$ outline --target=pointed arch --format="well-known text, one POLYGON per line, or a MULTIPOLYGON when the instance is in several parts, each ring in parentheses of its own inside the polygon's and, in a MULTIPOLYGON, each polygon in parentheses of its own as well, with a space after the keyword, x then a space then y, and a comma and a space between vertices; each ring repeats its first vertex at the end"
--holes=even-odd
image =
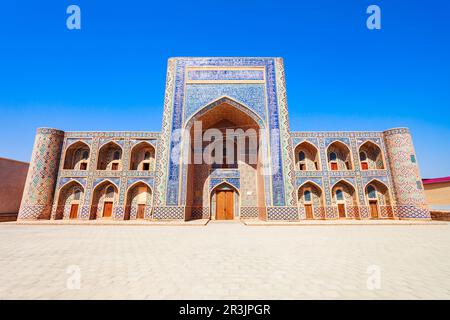
POLYGON ((359 219, 359 202, 357 190, 352 183, 345 179, 340 179, 335 183, 334 183, 330 190, 332 204, 336 210, 337 218, 350 218, 359 219))
POLYGON ((134 144, 131 148, 130 153, 128 166, 129 170, 133 170, 152 171, 154 170, 156 154, 156 148, 152 144, 145 140, 143 140, 134 144), (145 159, 145 154, 149 151, 149 159, 145 159))
POLYGON ((350 186, 356 191, 356 187, 350 182, 347 180, 343 178, 341 178, 332 185, 331 188, 332 190, 337 184, 342 183, 343 183, 350 186))
POLYGON ((215 190, 216 189, 221 186, 225 186, 225 185, 230 187, 236 192, 240 195, 239 189, 237 187, 230 183, 226 181, 222 181, 214 185, 210 190, 210 197, 215 190))
POLYGON ((188 118, 185 122, 185 129, 189 130, 192 126, 194 119, 204 115, 220 105, 227 104, 232 106, 249 116, 258 124, 260 128, 265 128, 264 121, 263 119, 248 106, 243 103, 236 100, 227 96, 223 96, 206 104, 200 108, 188 118))
POLYGON ((71 219, 75 219, 78 217, 79 207, 81 203, 84 199, 85 189, 81 183, 76 180, 70 180, 63 185, 58 189, 57 196, 56 205, 57 203, 55 219, 63 219, 65 216, 71 219), (76 190, 80 190, 81 194, 79 199, 75 199, 76 190))
POLYGON ((305 219, 315 219, 324 217, 324 196, 325 196, 323 188, 315 182, 310 180, 307 180, 299 186, 296 193, 297 197, 299 211, 300 215, 303 212, 305 219))
POLYGON ((85 142, 81 140, 77 140, 66 147, 64 152, 64 156, 63 169, 68 170, 87 170, 88 163, 91 156, 91 149, 89 145, 85 142), (85 155, 86 151, 88 153, 86 158, 85 155))
POLYGON ((306 171, 317 171, 321 170, 321 162, 319 148, 312 143, 306 140, 304 140, 298 143, 297 143, 293 150, 294 152, 295 166, 297 170, 306 171), (300 153, 303 153, 304 159, 300 159, 300 153))
POLYGON ((360 155, 363 151, 367 157, 363 162, 359 156, 358 157, 360 164, 362 170, 373 170, 380 169, 382 170, 386 168, 386 164, 383 150, 380 145, 375 142, 371 140, 367 140, 361 144, 358 149, 358 155, 360 155))
MULTIPOLYGON (((222 181, 211 188, 209 195, 210 218, 214 216, 217 220, 218 219, 216 215, 216 210, 218 206, 218 202, 219 198, 218 193, 216 196, 216 192, 219 191, 223 187, 227 187, 233 191, 233 203, 232 207, 233 211, 233 220, 239 215, 239 205, 241 200, 241 196, 239 191, 237 187, 232 184, 225 181, 222 181)), ((223 200, 219 203, 228 203, 228 197, 226 202, 224 198, 220 198, 223 200)), ((227 212, 231 212, 227 210, 223 209, 227 212)), ((220 218, 223 219, 223 217, 220 218)), ((229 218, 224 218, 227 219, 229 218)))
POLYGON ((347 144, 339 140, 334 140, 327 146, 326 151, 327 161, 328 165, 328 169, 332 171, 339 170, 344 170, 348 171, 354 169, 353 162, 353 157, 351 149, 347 144), (329 155, 334 154, 336 155, 336 159, 331 159, 329 155))
POLYGON ((323 188, 318 184, 315 182, 311 180, 307 180, 303 182, 297 189, 297 193, 299 192, 300 188, 304 186, 309 183, 313 185, 318 188, 321 192, 323 192, 323 188))
POLYGON ((70 180, 65 183, 58 188, 58 192, 59 191, 63 190, 61 189, 68 185, 72 183, 74 183, 78 184, 82 189, 84 193, 84 186, 77 180, 73 179, 71 180, 70 180))
POLYGON ((153 204, 153 190, 151 186, 145 181, 141 180, 137 180, 128 186, 125 193, 124 210, 124 220, 137 219, 144 219, 150 217, 153 204), (141 187, 146 188, 142 191, 141 187))
POLYGON ((120 166, 124 155, 124 150, 122 146, 114 140, 109 141, 104 143, 100 146, 98 150, 97 165, 97 170, 120 170, 120 166), (114 153, 120 151, 119 159, 115 159, 114 153))
POLYGON ((374 183, 378 183, 382 185, 388 189, 389 188, 387 184, 386 183, 382 181, 377 178, 373 178, 364 185, 364 188, 367 188, 367 186, 374 183))
POLYGON ((126 193, 127 192, 132 188, 136 186, 137 184, 141 183, 145 184, 153 193, 153 189, 148 182, 145 181, 140 179, 140 180, 135 181, 127 187, 126 193))
POLYGON ((110 140, 108 141, 107 141, 100 145, 98 149, 99 151, 107 145, 109 144, 113 144, 119 148, 120 148, 122 152, 124 151, 122 146, 117 142, 114 140, 110 140))
POLYGON ((364 193, 366 201, 368 201, 368 188, 369 186, 373 186, 380 197, 376 199, 381 200, 382 204, 382 205, 391 206, 393 197, 392 199, 391 191, 388 185, 384 182, 376 178, 374 178, 365 184, 364 189, 364 193))
POLYGON ((90 203, 90 219, 96 219, 99 213, 103 219, 103 217, 112 217, 112 213, 117 204, 119 193, 119 187, 111 180, 106 178, 100 182, 93 188, 90 203), (114 195, 112 199, 105 199, 105 193, 110 186, 113 186, 114 191, 114 195), (106 204, 108 205, 106 210, 106 204))
POLYGON ((97 183, 93 189, 94 190, 100 185, 106 183, 104 182, 108 182, 115 186, 117 190, 119 190, 119 186, 114 182, 108 178, 104 178, 103 180, 97 183))

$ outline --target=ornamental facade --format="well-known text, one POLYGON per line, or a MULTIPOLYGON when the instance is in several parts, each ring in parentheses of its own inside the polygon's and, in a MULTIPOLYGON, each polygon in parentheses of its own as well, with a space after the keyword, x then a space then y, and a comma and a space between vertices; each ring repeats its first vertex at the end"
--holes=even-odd
POLYGON ((162 132, 70 132, 47 128, 38 128, 18 219, 73 219, 88 220, 101 219, 124 220, 145 219, 152 220, 175 219, 179 220, 204 219, 230 220, 249 219, 274 220, 337 219, 430 219, 410 131, 404 127, 378 132, 291 132, 289 125, 284 69, 282 58, 223 58, 170 58, 168 63, 162 132), (210 137, 211 132, 222 135, 221 141, 232 148, 211 148, 211 143, 219 141, 210 137), (205 161, 205 153, 220 158, 233 153, 232 161, 215 162, 205 161), (235 146, 239 137, 243 137, 244 147, 235 146), (195 131, 197 123, 202 125, 198 136, 195 131), (230 128, 238 132, 236 136, 229 135, 230 128))

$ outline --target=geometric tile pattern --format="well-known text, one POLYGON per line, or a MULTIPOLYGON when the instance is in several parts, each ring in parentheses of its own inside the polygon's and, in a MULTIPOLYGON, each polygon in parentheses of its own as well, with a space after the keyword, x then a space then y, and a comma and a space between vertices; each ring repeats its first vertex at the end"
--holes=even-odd
MULTIPOLYGON (((178 148, 179 140, 179 130, 183 128, 184 121, 186 95, 185 89, 186 83, 186 68, 191 67, 260 67, 264 67, 265 73, 265 99, 266 109, 264 118, 267 123, 267 128, 269 131, 269 139, 271 166, 272 171, 271 182, 271 200, 273 205, 278 206, 286 205, 285 182, 285 177, 283 173, 283 160, 285 160, 281 154, 283 135, 288 136, 288 132, 285 127, 280 131, 280 111, 287 112, 286 108, 281 108, 278 104, 275 61, 281 59, 267 58, 177 58, 175 61, 175 74, 173 79, 173 83, 169 83, 166 89, 166 93, 170 92, 171 105, 165 104, 165 113, 170 108, 171 119, 170 124, 170 131, 164 131, 163 135, 168 135, 168 138, 163 142, 167 144, 167 152, 169 156, 167 166, 168 170, 166 184, 166 196, 165 203, 168 205, 180 205, 180 191, 185 187, 180 185, 180 178, 183 182, 182 172, 179 161, 175 157, 174 151, 178 148)), ((230 95, 232 87, 228 85, 227 89, 215 91, 215 94, 221 95, 225 92, 230 95)), ((221 97, 211 94, 207 99, 210 101, 221 97)), ((203 87, 195 86, 197 91, 196 96, 200 97, 203 95, 197 90, 203 87)), ((215 86, 204 87, 207 91, 213 88, 218 88, 215 86)), ((262 94, 257 94, 255 90, 255 95, 259 95, 262 99, 262 94)), ((233 87, 240 88, 238 85, 233 87)))
POLYGON ((31 160, 26 181, 22 199, 21 207, 18 215, 18 219, 28 219, 49 218, 52 206, 57 174, 59 165, 64 135, 62 131, 54 129, 44 128, 37 129, 31 160))

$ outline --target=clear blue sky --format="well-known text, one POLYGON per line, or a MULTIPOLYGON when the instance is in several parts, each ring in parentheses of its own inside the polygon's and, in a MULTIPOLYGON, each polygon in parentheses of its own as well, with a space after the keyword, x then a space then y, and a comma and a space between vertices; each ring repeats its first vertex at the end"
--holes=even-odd
POLYGON ((419 1, 379 0, 338 1, 334 0, 286 1, 239 0, 175 1, 107 1, 103 0, 41 1, 5 0, 0 7, 0 156, 29 161, 36 127, 46 126, 69 130, 137 130, 160 131, 167 59, 172 56, 282 56, 285 60, 291 130, 383 130, 393 127, 408 126, 412 131, 423 177, 450 176, 450 1, 438 0, 419 1), (70 32, 66 27, 66 7, 71 4, 80 5, 82 13, 82 30, 70 32), (382 12, 382 31, 371 31, 366 28, 366 7, 371 4, 380 5, 382 12))

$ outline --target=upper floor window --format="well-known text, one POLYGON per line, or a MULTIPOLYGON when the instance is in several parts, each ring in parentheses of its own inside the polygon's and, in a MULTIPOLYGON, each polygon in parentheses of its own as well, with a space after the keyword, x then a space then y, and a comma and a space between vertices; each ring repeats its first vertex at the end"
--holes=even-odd
POLYGON ((85 160, 87 160, 89 156, 89 151, 85 150, 86 151, 83 151, 82 155, 82 159, 85 160))
POLYGON ((74 190, 74 200, 80 200, 81 196, 81 190, 77 188, 74 190))
POLYGON ((304 201, 309 202, 311 201, 311 191, 309 190, 305 190, 304 193, 304 201))
POLYGON ((305 161, 306 156, 304 152, 302 150, 299 154, 299 161, 305 161))
POLYGON ((370 184, 367 188, 368 196, 368 198, 372 199, 376 199, 377 198, 376 193, 376 189, 371 185, 370 184))
POLYGON ((360 152, 359 156, 360 154, 360 161, 366 161, 367 159, 367 154, 364 152, 360 152))
POLYGON ((411 155, 410 158, 412 163, 416 163, 416 160, 415 155, 411 155))
POLYGON ((343 201, 344 199, 343 191, 341 189, 337 189, 336 192, 336 200, 339 201, 343 201))
POLYGON ((335 152, 331 152, 329 156, 330 161, 336 161, 337 159, 337 154, 335 152))
POLYGON ((149 160, 150 158, 150 152, 146 151, 148 152, 145 152, 144 156, 144 160, 149 160))
POLYGON ((120 158, 120 151, 115 151, 113 155, 113 160, 119 160, 120 158))
POLYGON ((105 197, 109 199, 112 199, 114 196, 114 188, 113 186, 109 186, 106 190, 105 197))

